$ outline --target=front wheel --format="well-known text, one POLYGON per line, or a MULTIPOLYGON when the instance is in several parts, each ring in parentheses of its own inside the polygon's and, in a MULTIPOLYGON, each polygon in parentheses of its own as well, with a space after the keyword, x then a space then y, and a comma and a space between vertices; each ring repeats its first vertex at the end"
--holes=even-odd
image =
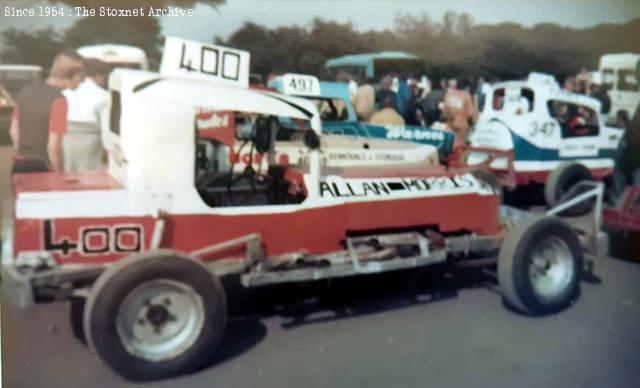
POLYGON ((498 277, 503 298, 507 304, 522 313, 530 315, 541 315, 561 311, 573 303, 579 295, 579 277, 582 266, 582 250, 577 236, 568 224, 556 217, 545 217, 543 218, 533 218, 516 225, 509 231, 501 249, 498 261, 498 277))
POLYGON ((205 365, 210 359, 223 334, 226 321, 226 298, 219 280, 200 263, 186 256, 173 252, 162 252, 144 257, 124 260, 105 272, 96 282, 86 303, 84 315, 84 330, 88 341, 103 361, 125 377, 134 380, 150 380, 168 377, 197 370, 205 365))

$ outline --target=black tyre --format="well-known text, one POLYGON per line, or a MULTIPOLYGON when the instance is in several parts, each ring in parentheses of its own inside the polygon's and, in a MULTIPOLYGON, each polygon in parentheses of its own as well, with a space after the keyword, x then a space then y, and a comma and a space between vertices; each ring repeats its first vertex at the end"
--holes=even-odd
POLYGON ((84 345, 87 345, 87 342, 84 330, 83 321, 84 312, 86 300, 86 297, 82 296, 72 296, 70 299, 70 311, 69 315, 71 330, 74 337, 80 342, 84 345))
POLYGON ((582 250, 577 236, 570 226, 557 217, 545 217, 543 218, 534 218, 524 221, 510 229, 501 248, 498 261, 498 277, 502 295, 507 304, 522 313, 529 315, 542 315, 563 310, 575 301, 579 294, 579 280, 582 267, 582 250))
POLYGON ((223 335, 227 317, 227 307, 225 293, 220 281, 199 262, 187 256, 171 251, 159 251, 122 261, 103 273, 94 286, 85 306, 84 327, 89 344, 108 365, 126 378, 134 380, 151 380, 169 377, 198 370, 209 362, 223 335))
MULTIPOLYGON (((579 163, 569 162, 565 162, 554 169, 549 175, 545 183, 544 194, 546 202, 549 206, 553 206, 559 203, 560 199, 571 191, 570 197, 574 197, 584 192, 584 189, 573 189, 578 182, 585 181, 593 181, 593 178, 589 170, 583 165, 579 163)), ((587 213, 592 210, 593 204, 591 201, 584 201, 562 212, 561 215, 566 216, 579 216, 587 213)))

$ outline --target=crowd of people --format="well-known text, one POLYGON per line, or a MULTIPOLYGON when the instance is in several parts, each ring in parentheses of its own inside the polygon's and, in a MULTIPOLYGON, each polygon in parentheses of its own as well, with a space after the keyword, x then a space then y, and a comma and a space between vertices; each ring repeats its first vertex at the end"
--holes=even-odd
POLYGON ((12 173, 79 171, 97 170, 103 168, 104 153, 101 140, 100 129, 104 111, 108 102, 108 94, 105 89, 110 68, 107 64, 97 60, 87 60, 71 49, 65 49, 55 57, 47 78, 28 84, 17 94, 10 127, 10 134, 15 152, 12 169, 12 173))
POLYGON ((467 136, 468 130, 476 121, 489 85, 480 77, 477 81, 476 86, 472 87, 470 80, 466 78, 432 81, 425 76, 419 78, 387 75, 381 79, 376 90, 371 79, 358 86, 352 88, 352 102, 359 120, 378 125, 408 125, 427 126, 454 132, 456 136, 456 145, 463 144, 467 136))
MULTIPOLYGON (((477 120, 479 113, 483 108, 490 86, 482 76, 474 80, 464 77, 431 81, 424 76, 419 78, 394 75, 382 76, 376 88, 370 78, 359 86, 346 74, 339 74, 338 80, 349 83, 353 105, 359 120, 378 125, 416 125, 451 131, 455 134, 455 146, 465 144, 469 130, 477 120)), ((638 111, 631 119, 621 110, 610 124, 627 130, 617 150, 614 185, 619 193, 628 184, 640 185, 640 125, 638 111)), ((611 109, 611 101, 600 73, 591 74, 583 68, 577 75, 565 77, 561 88, 568 93, 584 94, 600 101, 602 117, 607 117, 611 109)), ((585 125, 595 120, 595 112, 585 112, 580 117, 585 117, 585 125)))
MULTIPOLYGON (((11 123, 10 134, 15 150, 12 173, 55 171, 90 171, 104 168, 105 158, 100 131, 108 101, 107 82, 110 66, 98 60, 87 60, 73 50, 65 49, 55 57, 47 79, 29 84, 18 93, 11 123)), ((338 76, 339 81, 348 83, 353 105, 359 120, 377 125, 407 125, 424 126, 451 131, 455 134, 454 146, 465 144, 469 130, 477 120, 490 88, 488 83, 481 77, 472 81, 465 77, 448 79, 430 80, 425 76, 417 77, 393 74, 382 77, 376 87, 370 78, 358 86, 345 72, 338 76)), ((616 163, 617 182, 640 184, 640 124, 637 110, 632 119, 623 115, 618 118, 618 125, 628 129, 620 146, 616 163)), ((601 78, 594 76, 583 69, 578 75, 565 78, 562 90, 593 96, 601 102, 601 114, 606 115, 612 106, 601 78)))

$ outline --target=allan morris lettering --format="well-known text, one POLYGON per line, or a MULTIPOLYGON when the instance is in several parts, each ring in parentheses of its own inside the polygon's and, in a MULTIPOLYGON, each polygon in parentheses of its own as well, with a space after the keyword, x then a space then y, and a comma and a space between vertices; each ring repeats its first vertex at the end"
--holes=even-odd
POLYGON ((437 177, 422 179, 406 179, 382 182, 378 181, 364 182, 346 182, 342 181, 332 182, 320 182, 320 194, 322 197, 329 196, 336 198, 348 198, 389 195, 393 193, 410 192, 427 192, 432 191, 451 192, 456 190, 474 187, 476 181, 471 177, 467 175, 460 175, 449 177, 437 177))
POLYGON ((339 198, 361 197, 372 196, 370 195, 379 196, 386 194, 390 194, 391 191, 381 182, 364 182, 360 183, 350 182, 342 182, 339 184, 335 182, 330 183, 326 182, 320 182, 320 194, 323 198, 327 194, 332 197, 339 198))

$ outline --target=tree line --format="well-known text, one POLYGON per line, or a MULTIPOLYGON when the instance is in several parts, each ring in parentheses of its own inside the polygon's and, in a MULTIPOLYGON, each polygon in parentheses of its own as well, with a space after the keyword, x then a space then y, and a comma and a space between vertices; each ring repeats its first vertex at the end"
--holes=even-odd
MULTIPOLYGON (((250 51, 252 72, 265 76, 270 73, 295 72, 319 75, 325 79, 324 64, 327 59, 341 55, 389 50, 410 52, 424 58, 427 64, 427 74, 431 77, 447 77, 465 75, 504 79, 521 78, 533 70, 550 73, 561 79, 568 75, 577 73, 581 68, 596 69, 601 54, 617 52, 640 52, 640 18, 621 24, 603 24, 588 28, 571 28, 545 22, 528 28, 516 23, 503 23, 495 25, 476 24, 469 13, 446 12, 441 21, 434 21, 427 15, 396 15, 393 29, 360 32, 350 23, 341 23, 317 18, 307 25, 295 25, 271 28, 249 21, 226 39, 214 36, 213 42, 250 51)), ((162 43, 161 28, 158 18, 148 17, 135 18, 87 17, 79 20, 66 30, 60 32, 50 29, 28 31, 13 28, 2 30, 3 47, 0 57, 1 62, 37 64, 47 68, 56 52, 62 48, 107 42, 135 45, 146 51, 152 65, 158 65, 162 43)), ((87 1, 67 0, 68 4, 76 5, 87 1)), ((215 6, 223 1, 211 0, 206 2, 215 6)), ((212 22, 212 38, 216 32, 212 22)), ((185 3, 173 0, 167 3, 185 3)))
POLYGON ((528 28, 516 23, 503 23, 495 25, 475 24, 472 17, 466 13, 446 12, 440 22, 433 22, 428 15, 396 15, 394 30, 358 32, 352 24, 315 19, 308 27, 293 26, 270 29, 252 22, 247 22, 227 39, 216 38, 216 42, 250 51, 252 56, 252 71, 263 74, 292 71, 326 76, 323 65, 327 59, 348 54, 393 50, 406 51, 426 59, 428 75, 432 77, 449 77, 462 75, 483 76, 495 79, 511 79, 520 78, 532 71, 540 71, 550 73, 561 79, 584 68, 596 70, 600 56, 606 53, 625 52, 640 52, 640 18, 621 24, 603 24, 588 28, 571 28, 545 22, 528 28))

